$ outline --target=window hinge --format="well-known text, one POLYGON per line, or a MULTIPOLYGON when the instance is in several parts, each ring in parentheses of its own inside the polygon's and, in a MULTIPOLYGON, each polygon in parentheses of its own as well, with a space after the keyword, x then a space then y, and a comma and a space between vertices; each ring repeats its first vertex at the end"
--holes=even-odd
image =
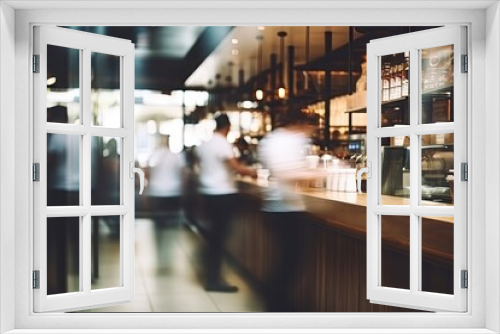
POLYGON ((461 73, 468 73, 468 56, 466 55, 461 55, 461 73))
POLYGON ((33 289, 40 289, 40 271, 38 270, 34 270, 33 273, 33 278, 32 276, 33 282, 33 289))
POLYGON ((461 181, 468 181, 468 164, 466 163, 461 163, 461 181))
POLYGON ((461 288, 463 289, 467 289, 468 287, 468 271, 466 270, 461 270, 461 288))
POLYGON ((34 55, 33 56, 33 73, 40 73, 40 55, 36 54, 34 55))
POLYGON ((38 163, 34 163, 32 173, 33 173, 32 180, 36 182, 39 182, 40 180, 40 164, 38 163))

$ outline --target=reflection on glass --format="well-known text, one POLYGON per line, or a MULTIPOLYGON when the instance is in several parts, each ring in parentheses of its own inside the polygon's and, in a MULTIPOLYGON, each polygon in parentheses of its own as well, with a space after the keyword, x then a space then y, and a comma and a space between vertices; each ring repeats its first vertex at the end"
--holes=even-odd
MULTIPOLYGON (((402 136, 400 137, 393 137, 381 138, 381 163, 381 194, 409 198, 410 194, 410 140, 409 136, 402 136)), ((381 205, 409 205, 409 201, 404 201, 396 200, 394 197, 382 196, 381 201, 381 205)))
POLYGON ((381 127, 390 127, 396 125, 409 125, 409 89, 410 85, 409 76, 409 62, 410 56, 409 52, 394 54, 381 57, 381 85, 382 89, 381 94, 381 99, 382 103, 381 110, 381 127))
POLYGON ((55 134, 49 133, 47 136, 47 206, 69 206, 80 205, 79 191, 80 187, 80 136, 75 135, 55 134))
POLYGON ((453 122, 454 117, 453 112, 453 96, 454 74, 453 67, 454 59, 453 45, 438 47, 421 50, 422 62, 422 80, 421 84, 422 94, 422 124, 436 123, 441 122, 453 122))
POLYGON ((60 218, 47 218, 47 295, 80 291, 80 268, 79 256, 80 242, 80 217, 64 217, 60 218))
POLYGON ((421 231, 422 249, 422 291, 449 294, 454 294, 453 279, 453 272, 454 236, 453 229, 454 217, 422 217, 421 231), (435 261, 438 256, 440 265, 436 266, 435 261))
POLYGON ((92 137, 91 143, 92 147, 91 164, 92 189, 91 200, 91 205, 120 205, 120 160, 121 138, 107 137, 92 137))
POLYGON ((117 128, 121 126, 121 121, 120 112, 121 108, 120 75, 120 57, 100 53, 92 52, 91 59, 92 80, 91 87, 92 114, 91 121, 93 126, 102 126, 106 127, 117 128))
POLYGON ((93 290, 107 288, 117 287, 121 286, 121 276, 120 231, 120 216, 94 216, 92 219, 92 243, 91 247, 92 269, 92 282, 91 287, 93 290))
POLYGON ((453 205, 454 201, 453 193, 454 185, 454 133, 447 133, 449 134, 424 135, 421 137, 422 143, 422 160, 421 164, 422 168, 422 181, 421 192, 422 197, 421 205, 453 205))
POLYGON ((80 123, 80 97, 79 64, 80 50, 50 45, 47 46, 47 122, 78 124, 80 123), (62 117, 62 111, 54 110, 54 106, 57 109, 65 109, 66 116, 62 117))
POLYGON ((404 289, 410 289, 410 216, 381 216, 381 265, 382 269, 381 286, 404 289))

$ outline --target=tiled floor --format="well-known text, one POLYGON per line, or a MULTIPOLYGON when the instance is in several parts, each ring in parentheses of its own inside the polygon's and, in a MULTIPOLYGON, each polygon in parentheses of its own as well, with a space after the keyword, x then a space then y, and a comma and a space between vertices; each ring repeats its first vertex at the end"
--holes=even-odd
MULTIPOLYGON (((136 235, 135 300, 128 304, 94 309, 85 312, 261 312, 264 308, 262 300, 252 289, 249 284, 230 267, 225 264, 224 271, 227 281, 238 286, 240 290, 236 293, 222 293, 206 292, 201 284, 201 264, 202 243, 200 237, 185 226, 180 225, 159 227, 148 219, 136 219, 136 235)), ((100 279, 93 283, 93 288, 99 288, 100 284, 106 284, 105 276, 110 270, 114 270, 113 263, 118 263, 118 239, 106 234, 106 226, 101 222, 100 229, 105 231, 101 232, 100 245, 100 279)))

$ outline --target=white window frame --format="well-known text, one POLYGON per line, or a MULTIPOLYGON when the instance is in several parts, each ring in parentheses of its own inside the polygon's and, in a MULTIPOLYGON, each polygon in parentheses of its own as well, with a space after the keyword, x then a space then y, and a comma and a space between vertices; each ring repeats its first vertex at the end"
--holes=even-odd
POLYGON ((129 164, 134 164, 134 45, 126 40, 64 28, 47 26, 35 26, 34 31, 34 53, 39 55, 39 73, 35 74, 33 80, 34 88, 34 161, 40 165, 40 180, 33 185, 34 197, 34 270, 39 270, 39 289, 34 290, 34 308, 36 312, 61 311, 72 311, 126 303, 134 299, 134 251, 135 240, 134 179, 130 178, 129 164), (70 124, 48 123, 45 110, 47 105, 47 87, 48 45, 74 49, 79 51, 80 124, 70 124), (74 217, 79 219, 79 288, 77 292, 47 295, 47 219, 54 217, 74 217), (80 206, 47 206, 47 133, 78 136, 80 144, 79 159, 79 194, 80 206), (103 289, 92 290, 91 277, 91 216, 118 216, 120 223, 120 286, 103 289), (115 56, 119 63, 120 123, 118 128, 109 128, 91 125, 91 57, 93 52, 102 54, 115 56), (115 137, 120 139, 121 151, 119 181, 120 205, 91 205, 91 166, 92 152, 91 143, 93 137, 115 137))
POLYGON ((367 298, 373 303, 436 311, 448 310, 462 312, 467 310, 467 290, 461 287, 461 270, 467 270, 467 240, 466 236, 467 220, 467 183, 460 180, 460 163, 467 163, 467 130, 466 125, 467 111, 467 73, 461 73, 460 55, 466 55, 466 27, 457 25, 404 34, 371 41, 367 46, 367 81, 368 87, 367 104, 367 160, 371 170, 371 177, 367 181, 367 261, 367 298), (426 124, 422 123, 421 101, 424 94, 422 90, 422 50, 444 45, 451 45, 457 58, 454 63, 454 94, 453 101, 455 118, 453 122, 426 124), (420 135, 454 133, 454 165, 457 171, 457 181, 454 188, 454 206, 430 206, 421 204, 422 143, 420 135), (422 291, 422 246, 421 219, 426 217, 454 217, 453 232, 453 294, 441 294, 422 291), (382 107, 381 62, 382 56, 409 52, 410 83, 409 115, 410 125, 395 127, 383 127, 381 123, 382 107), (399 289, 383 286, 381 282, 382 274, 382 217, 389 215, 406 216, 409 220, 409 289, 399 289), (410 138, 410 197, 407 205, 384 205, 381 201, 382 168, 381 149, 381 138, 387 137, 406 136, 410 138))
MULTIPOLYGON (((61 333, 70 333, 71 329, 86 328, 95 333, 104 332, 97 329, 127 328, 171 328, 161 332, 180 332, 179 328, 213 329, 212 332, 236 332, 235 328, 262 328, 251 332, 273 332, 261 329, 303 328, 295 332, 346 332, 340 330, 357 328, 364 333, 380 332, 415 333, 444 332, 455 332, 461 327, 465 333, 490 333, 500 331, 499 260, 500 179, 497 170, 500 153, 492 151, 485 165, 485 142, 493 148, 500 147, 499 124, 499 84, 500 14, 497 1, 481 2, 440 2, 410 3, 348 1, 331 3, 312 1, 297 2, 287 1, 205 3, 173 2, 162 6, 171 8, 159 10, 116 9, 14 10, 9 6, 29 8, 48 6, 70 6, 69 2, 26 2, 8 1, 0 3, 0 68, 2 72, 0 79, 0 192, 1 238, 0 259, 0 313, 1 331, 15 329, 14 333, 37 333, 36 329, 52 328, 51 334, 59 327, 61 333), (281 315, 259 314, 45 314, 33 314, 31 285, 32 205, 31 201, 32 185, 30 180, 31 162, 32 107, 27 96, 31 96, 30 74, 31 34, 33 24, 89 25, 318 25, 401 25, 403 16, 406 25, 466 24, 469 28, 469 50, 470 62, 468 131, 472 134, 469 143, 471 188, 468 195, 471 199, 469 214, 471 241, 468 246, 470 277, 468 293, 469 311, 464 314, 445 313, 429 314, 293 314, 281 315), (493 172, 485 183, 486 171, 493 172), (485 60, 489 65, 487 77, 484 64, 485 60), (15 132, 7 128, 15 123, 15 132), (10 84, 15 77, 15 90, 10 84), (15 201, 11 200, 12 192, 15 192, 15 201), (435 9, 421 9, 428 5, 435 9), (463 9, 452 9, 459 5, 463 9), (12 146, 12 135, 16 139, 12 146)), ((123 6, 130 3, 111 4, 104 1, 94 2, 74 4, 72 8, 86 6, 123 6)), ((145 2, 141 6, 159 6, 163 4, 145 2)), ((144 329, 130 332, 146 333, 144 329)))

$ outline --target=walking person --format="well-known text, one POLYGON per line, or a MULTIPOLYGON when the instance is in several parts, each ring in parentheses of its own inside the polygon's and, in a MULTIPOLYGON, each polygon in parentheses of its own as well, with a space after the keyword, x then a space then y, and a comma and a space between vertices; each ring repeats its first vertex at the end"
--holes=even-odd
POLYGON ((205 287, 207 291, 230 292, 236 292, 238 288, 226 282, 222 276, 221 269, 224 245, 227 235, 233 209, 236 204, 236 197, 238 192, 234 177, 236 173, 256 177, 256 171, 248 168, 242 164, 235 158, 232 145, 226 139, 230 129, 230 120, 226 114, 220 114, 215 117, 216 126, 212 138, 198 147, 196 153, 199 165, 199 182, 198 189, 203 199, 208 226, 202 229, 207 239, 208 247, 205 265, 205 287))
POLYGON ((296 311, 290 295, 293 287, 293 281, 297 275, 297 269, 301 259, 300 243, 303 238, 301 231, 301 226, 306 208, 301 195, 294 191, 297 181, 314 179, 322 176, 321 172, 313 169, 308 169, 305 157, 309 144, 309 138, 313 131, 312 120, 298 110, 290 110, 285 114, 280 114, 277 118, 277 127, 263 138, 258 147, 258 157, 264 168, 269 170, 270 175, 268 187, 263 189, 263 200, 262 205, 263 217, 277 251, 270 274, 265 287, 266 312, 285 312, 296 311))

